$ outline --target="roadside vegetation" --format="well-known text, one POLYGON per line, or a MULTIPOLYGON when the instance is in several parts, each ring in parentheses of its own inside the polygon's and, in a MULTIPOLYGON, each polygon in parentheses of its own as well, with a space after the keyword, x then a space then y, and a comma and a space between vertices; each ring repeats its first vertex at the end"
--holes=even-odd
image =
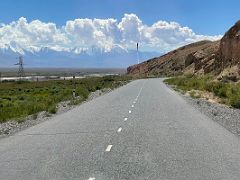
POLYGON ((211 76, 180 76, 171 78, 165 80, 166 83, 170 85, 174 85, 176 89, 178 89, 186 93, 186 92, 191 91, 190 95, 195 98, 198 98, 202 96, 195 96, 194 92, 192 92, 192 90, 206 91, 212 93, 216 96, 220 98, 222 103, 232 106, 232 107, 240 109, 240 83, 236 83, 224 82, 214 81, 214 78, 211 76))
POLYGON ((70 101, 70 104, 78 104, 87 99, 90 93, 100 89, 109 88, 113 89, 120 86, 130 80, 131 78, 127 76, 108 76, 104 77, 94 77, 82 79, 70 80, 57 80, 37 82, 22 81, 14 82, 4 82, 0 83, 0 123, 12 119, 21 119, 29 115, 33 115, 34 118, 38 112, 45 111, 53 114, 57 112, 57 104, 62 101, 70 101), (72 93, 75 86, 76 88, 76 99, 73 99, 72 93))

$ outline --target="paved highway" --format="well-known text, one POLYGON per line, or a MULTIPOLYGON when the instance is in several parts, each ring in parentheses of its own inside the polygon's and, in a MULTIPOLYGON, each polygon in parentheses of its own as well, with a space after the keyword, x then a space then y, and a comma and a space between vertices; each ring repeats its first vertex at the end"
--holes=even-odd
POLYGON ((51 119, 14 135, 0 140, 0 180, 64 180, 156 180, 214 180, 240 180, 240 143, 239 138, 205 116, 185 102, 179 95, 171 90, 159 79, 149 79, 147 80, 136 80, 110 93, 86 103, 64 114, 58 115, 51 119))

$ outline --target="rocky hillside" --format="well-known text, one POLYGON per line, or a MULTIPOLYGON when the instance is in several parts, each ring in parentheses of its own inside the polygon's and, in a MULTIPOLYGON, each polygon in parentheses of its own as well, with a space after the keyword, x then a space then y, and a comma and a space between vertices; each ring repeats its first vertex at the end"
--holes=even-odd
POLYGON ((227 78, 234 81, 239 79, 240 69, 240 21, 238 21, 223 37, 221 40, 212 42, 210 41, 202 41, 184 46, 157 58, 151 59, 140 64, 134 65, 127 68, 128 74, 135 76, 165 75, 192 74, 204 74, 211 73, 216 75, 220 79, 225 79, 227 78))

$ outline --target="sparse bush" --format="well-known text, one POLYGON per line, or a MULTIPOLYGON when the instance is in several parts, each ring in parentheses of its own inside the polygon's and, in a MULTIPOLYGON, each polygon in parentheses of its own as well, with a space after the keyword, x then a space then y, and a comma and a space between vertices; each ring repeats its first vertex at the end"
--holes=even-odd
POLYGON ((37 119, 38 115, 36 112, 35 115, 34 113, 32 117, 35 121, 37 119))
POLYGON ((69 104, 70 105, 77 105, 81 103, 82 101, 83 103, 83 99, 79 98, 80 99, 72 99, 69 104))
POLYGON ((57 110, 56 105, 53 105, 49 107, 48 112, 52 114, 56 114, 57 110))
POLYGON ((196 99, 200 98, 200 95, 193 91, 192 91, 189 93, 191 97, 196 99))
MULTIPOLYGON (((221 97, 221 102, 231 106, 235 108, 239 108, 240 110, 240 83, 233 83, 215 82, 211 76, 204 76, 200 77, 192 76, 179 76, 181 77, 176 77, 164 80, 167 84, 174 85, 179 89, 186 92, 186 91, 195 90, 205 91, 212 92, 216 97, 217 95, 220 99, 221 97)), ((195 94, 191 94, 190 92, 190 96, 196 98, 195 94)))
POLYGON ((24 96, 19 96, 18 99, 22 101, 25 99, 24 96))
MULTIPOLYGON (((18 82, 7 82, 0 84, 0 122, 3 122, 14 118, 14 119, 31 115, 36 116, 34 115, 41 111, 46 111, 50 113, 56 113, 57 111, 56 105, 60 102, 63 101, 71 100, 72 98, 73 82, 70 80, 63 80, 53 81, 49 81, 31 82, 26 81, 18 82)), ((128 76, 109 76, 101 78, 95 77, 88 78, 82 79, 75 79, 76 87, 76 95, 82 98, 74 100, 73 104, 78 104, 83 101, 86 100, 91 92, 105 88, 113 88, 117 87, 125 82, 130 80, 132 78, 128 76)))
POLYGON ((22 123, 26 120, 23 118, 18 118, 17 121, 18 123, 22 123))

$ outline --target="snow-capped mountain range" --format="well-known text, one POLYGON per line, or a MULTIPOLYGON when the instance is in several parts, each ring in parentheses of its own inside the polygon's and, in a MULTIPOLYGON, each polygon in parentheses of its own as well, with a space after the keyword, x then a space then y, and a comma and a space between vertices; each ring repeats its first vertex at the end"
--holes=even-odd
MULTIPOLYGON (((26 48, 21 47, 15 43, 11 43, 0 48, 0 67, 13 67, 17 60, 18 56, 22 55, 24 59, 24 63, 28 67, 79 67, 83 68, 88 67, 126 67, 133 64, 136 64, 138 58, 136 50, 132 50, 126 49, 120 46, 116 46, 110 49, 105 49, 96 47, 86 48, 77 48, 77 47, 70 49, 57 49, 45 47, 38 47, 30 46, 26 48)), ((154 52, 141 52, 140 50, 139 55, 140 61, 146 60, 160 55, 160 53, 154 52)))

